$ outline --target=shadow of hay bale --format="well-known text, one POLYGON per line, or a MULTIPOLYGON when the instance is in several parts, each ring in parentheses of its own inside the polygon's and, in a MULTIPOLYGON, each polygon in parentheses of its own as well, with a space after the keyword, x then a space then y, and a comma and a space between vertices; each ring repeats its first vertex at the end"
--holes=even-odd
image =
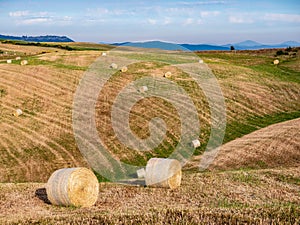
POLYGON ((40 188, 35 191, 35 196, 37 197, 45 203, 47 204, 51 204, 51 203, 48 198, 47 196, 46 189, 47 188, 40 188))

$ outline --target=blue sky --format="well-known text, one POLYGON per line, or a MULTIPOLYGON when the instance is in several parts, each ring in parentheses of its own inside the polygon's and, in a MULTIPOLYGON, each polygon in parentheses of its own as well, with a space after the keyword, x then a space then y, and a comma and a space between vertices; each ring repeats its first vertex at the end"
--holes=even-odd
POLYGON ((161 40, 179 43, 208 43, 223 44, 239 42, 249 39, 264 43, 278 43, 289 40, 300 41, 300 0, 254 0, 248 1, 226 0, 163 0, 154 0, 110 1, 48 0, 44 1, 32 0, 0 0, 0 34, 21 35, 42 35, 51 34, 68 36, 76 41, 107 42, 139 41, 152 40, 161 40))

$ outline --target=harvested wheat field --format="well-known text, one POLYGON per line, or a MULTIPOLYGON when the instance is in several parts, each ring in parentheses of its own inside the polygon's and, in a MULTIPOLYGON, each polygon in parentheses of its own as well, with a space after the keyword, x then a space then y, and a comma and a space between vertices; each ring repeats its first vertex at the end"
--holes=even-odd
MULTIPOLYGON (((72 115, 74 95, 81 79, 95 61, 109 50, 113 51, 111 46, 86 43, 72 43, 67 47, 60 43, 60 47, 51 43, 43 46, 17 45, 11 43, 0 43, 0 50, 10 54, 0 56, 0 218, 0 224, 215 224, 299 224, 300 212, 300 153, 299 133, 300 121, 300 87, 299 54, 279 57, 280 64, 273 66, 276 50, 229 52, 207 52, 197 53, 195 62, 199 65, 199 57, 208 65, 200 64, 201 68, 209 68, 215 76, 222 91, 226 106, 226 128, 223 143, 217 157, 207 170, 199 172, 198 165, 210 138, 212 120, 207 97, 192 78, 183 70, 190 65, 184 52, 175 53, 168 50, 168 57, 139 49, 132 48, 128 51, 115 51, 124 60, 118 63, 121 69, 125 61, 132 62, 123 73, 116 69, 97 97, 95 105, 95 120, 96 130, 104 145, 114 157, 122 162, 138 166, 145 166, 149 158, 167 158, 174 150, 180 141, 181 133, 180 115, 171 103, 157 97, 144 98, 130 109, 129 122, 130 130, 141 139, 146 139, 152 134, 149 122, 152 118, 159 117, 166 123, 166 134, 160 144, 148 151, 139 151, 123 144, 118 138, 113 127, 112 109, 120 91, 137 79, 149 77, 167 79, 180 86, 189 95, 197 113, 200 130, 199 137, 193 137, 201 142, 201 146, 195 149, 193 160, 183 167, 181 186, 173 189, 138 186, 127 186, 123 184, 111 183, 96 173, 100 186, 99 196, 95 205, 89 208, 65 207, 50 205, 45 190, 47 180, 53 172, 61 168, 84 167, 90 168, 89 162, 82 155, 75 140, 72 124, 72 115), (27 65, 21 66, 16 57, 29 61, 27 65), (172 72, 172 77, 164 78, 166 72, 172 72), (19 108, 23 113, 17 116, 13 115, 19 108), (12 56, 12 64, 7 64, 7 59, 12 56)), ((116 63, 113 55, 110 51, 104 58, 109 64, 116 63)), ((138 93, 141 86, 135 85, 127 89, 133 93, 138 93)), ((152 90, 155 85, 147 84, 148 90, 141 94, 145 95, 152 90)), ((179 98, 178 102, 185 108, 188 104, 179 98)), ((122 111, 122 105, 115 109, 122 111)), ((108 65, 107 71, 113 71, 108 65)))

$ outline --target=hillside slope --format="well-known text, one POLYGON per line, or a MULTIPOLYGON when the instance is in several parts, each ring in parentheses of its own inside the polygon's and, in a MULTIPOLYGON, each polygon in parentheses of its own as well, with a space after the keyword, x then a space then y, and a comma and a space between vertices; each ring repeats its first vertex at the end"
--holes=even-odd
MULTIPOLYGON (((209 168, 211 170, 225 170, 248 169, 280 168, 291 167, 300 167, 300 119, 297 119, 272 125, 254 132, 232 141, 221 146, 217 156, 209 168)), ((186 169, 197 168, 202 157, 197 155, 186 167, 186 169)))
MULTIPOLYGON (((83 49, 70 51, 55 48, 6 44, 0 44, 0 50, 3 50, 0 66, 0 133, 1 137, 0 144, 0 182, 46 182, 51 173, 58 168, 78 166, 88 166, 77 148, 72 129, 72 108, 74 93, 84 73, 95 60, 101 56, 103 45, 91 45, 73 43, 72 45, 83 49), (27 66, 20 66, 20 60, 14 60, 18 56, 29 61, 27 66), (12 114, 18 108, 23 109, 23 115, 15 118, 12 114), (14 59, 11 65, 6 63, 8 58, 14 59), (89 51, 84 51, 86 45, 89 51)), ((204 53, 199 55, 209 66, 217 77, 225 98, 227 109, 227 128, 225 136, 225 142, 229 141, 271 124, 290 119, 300 117, 300 86, 299 53, 294 57, 284 56, 280 58, 281 63, 277 66, 273 66, 274 52, 270 52, 246 53, 204 53)), ((157 58, 143 52, 135 52, 129 51, 123 56, 132 59, 144 59, 145 62, 130 65, 128 71, 121 75, 118 71, 105 87, 106 94, 99 96, 99 100, 96 106, 98 131, 112 153, 125 162, 144 165, 150 157, 167 157, 174 149, 180 137, 177 115, 175 110, 163 100, 148 99, 140 102, 133 109, 131 117, 131 127, 140 138, 149 136, 148 121, 154 116, 159 116, 165 120, 168 125, 168 136, 158 148, 151 152, 135 152, 121 145, 115 137, 114 131, 109 123, 111 106, 119 90, 129 82, 136 78, 148 76, 161 76, 168 71, 172 71, 173 75, 172 80, 183 87, 190 95, 199 113, 199 119, 201 123, 201 133, 200 138, 202 145, 195 153, 200 154, 204 150, 210 134, 210 116, 206 98, 191 79, 177 67, 150 61, 157 58)))

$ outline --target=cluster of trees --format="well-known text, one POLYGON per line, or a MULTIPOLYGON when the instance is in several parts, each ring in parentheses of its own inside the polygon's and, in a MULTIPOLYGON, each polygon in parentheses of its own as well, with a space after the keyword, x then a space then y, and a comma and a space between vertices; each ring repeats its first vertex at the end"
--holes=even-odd
POLYGON ((36 42, 27 42, 23 41, 7 40, 2 40, 1 42, 3 43, 19 45, 37 46, 44 47, 49 47, 62 49, 70 51, 75 50, 77 49, 71 47, 67 45, 53 44, 44 43, 36 42))
POLYGON ((284 50, 279 50, 276 52, 276 56, 285 55, 290 55, 291 52, 291 55, 296 55, 296 52, 299 50, 296 48, 288 47, 284 50))

